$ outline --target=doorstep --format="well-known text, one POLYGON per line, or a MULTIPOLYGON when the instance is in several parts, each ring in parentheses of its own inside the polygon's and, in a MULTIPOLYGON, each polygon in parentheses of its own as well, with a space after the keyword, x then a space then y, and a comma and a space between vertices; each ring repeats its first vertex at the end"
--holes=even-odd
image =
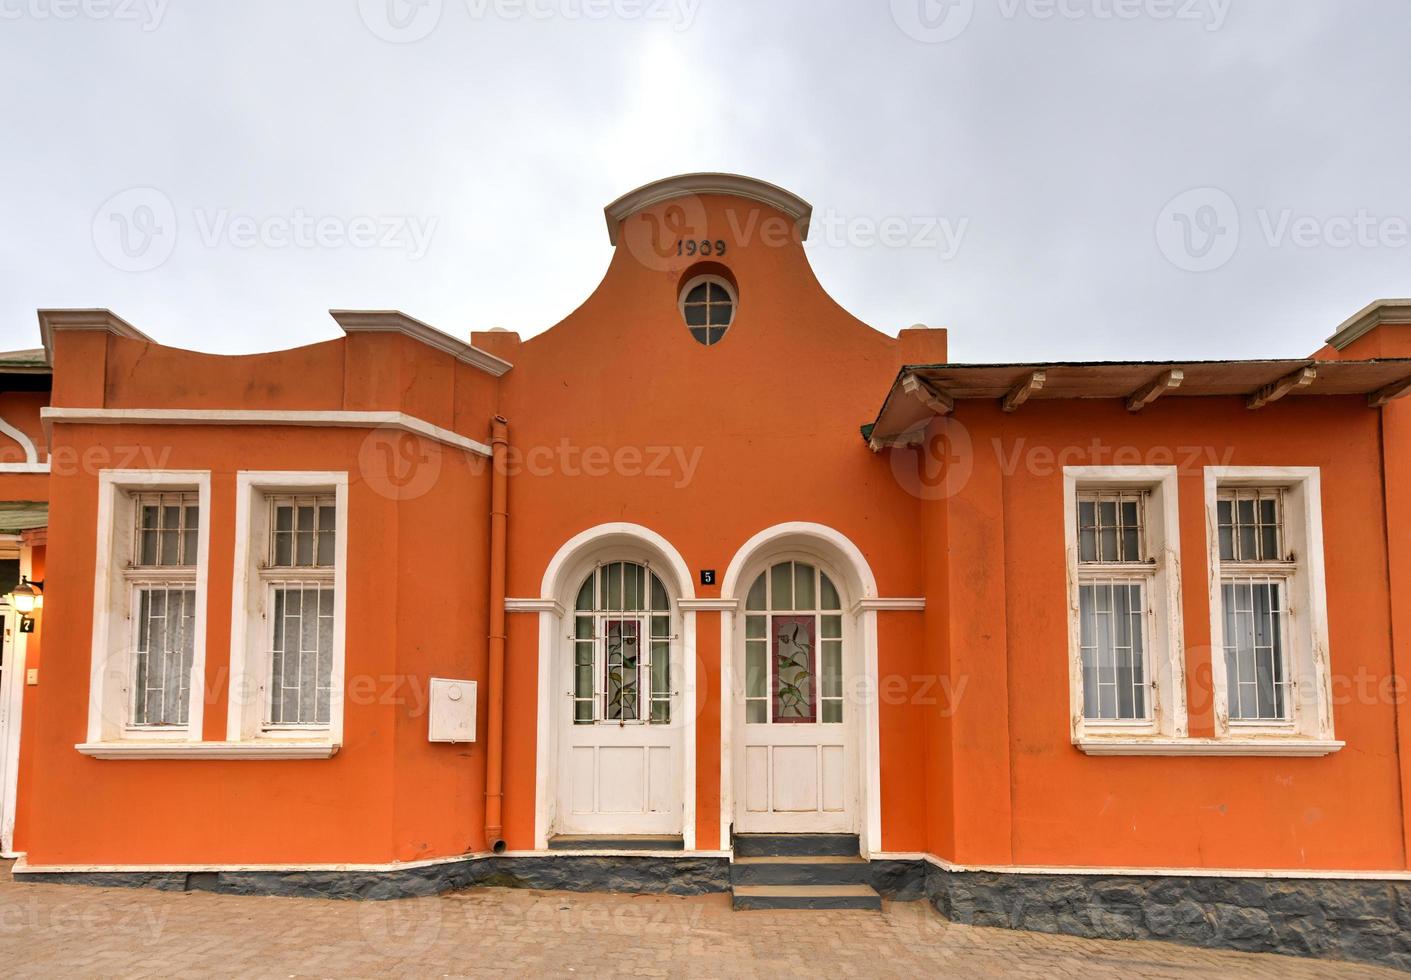
POLYGON ((547 846, 550 851, 624 851, 667 852, 684 850, 684 837, 677 835, 556 835, 548 839, 547 846))

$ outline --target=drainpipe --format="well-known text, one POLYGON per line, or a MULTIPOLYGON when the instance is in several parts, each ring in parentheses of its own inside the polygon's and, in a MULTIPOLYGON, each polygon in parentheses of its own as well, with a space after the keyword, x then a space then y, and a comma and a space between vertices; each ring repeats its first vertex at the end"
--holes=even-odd
POLYGON ((507 419, 497 415, 492 422, 491 441, 492 457, 491 529, 488 656, 488 694, 486 752, 486 793, 484 826, 487 844, 496 855, 504 851, 502 810, 503 792, 503 760, 506 564, 507 520, 507 419))

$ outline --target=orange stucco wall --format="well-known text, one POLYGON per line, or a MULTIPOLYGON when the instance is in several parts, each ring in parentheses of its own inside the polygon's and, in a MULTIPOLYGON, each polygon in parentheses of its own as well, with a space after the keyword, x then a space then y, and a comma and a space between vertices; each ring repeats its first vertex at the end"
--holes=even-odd
MULTIPOLYGON (((1088 758, 1069 743, 1062 465, 1146 462, 1179 467, 1182 592, 1192 735, 1212 731, 1202 465, 1321 466, 1333 673, 1388 678, 1405 662, 1405 614, 1388 578, 1411 573, 1387 552, 1411 527, 1388 519, 1382 486, 1396 462, 1384 450, 1380 415, 1355 398, 1293 398, 1252 414, 1239 399, 1165 399, 1132 416, 1120 402, 1034 403, 1009 416, 989 404, 963 403, 953 421, 968 435, 964 477, 937 487, 909 476, 895 454, 870 452, 859 437, 903 363, 945 361, 944 331, 876 332, 841 310, 820 287, 795 236, 765 234, 758 223, 783 216, 742 198, 699 197, 688 207, 686 235, 730 242, 723 264, 740 289, 739 311, 723 343, 703 348, 681 326, 676 293, 697 265, 653 235, 673 223, 663 204, 627 220, 601 286, 564 322, 524 343, 509 333, 476 334, 476 344, 515 364, 500 380, 397 333, 362 334, 277 354, 221 358, 80 331, 58 336, 54 404, 69 407, 400 411, 483 442, 496 412, 510 419, 508 596, 537 598, 549 559, 578 532, 620 520, 651 527, 681 553, 691 572, 724 569, 751 535, 781 522, 813 521, 838 530, 862 550, 884 597, 925 597, 926 609, 877 614, 882 848, 978 864, 1361 869, 1406 868, 1405 706, 1390 699, 1338 703, 1334 722, 1347 748, 1327 758, 1088 758)), ((286 426, 225 426, 56 424, 53 450, 103 460, 132 445, 158 455, 162 467, 212 471, 205 738, 225 737, 237 470, 340 470, 350 472, 346 739, 334 759, 302 762, 100 761, 77 754, 87 715, 98 476, 92 466, 53 477, 44 679, 27 700, 19 844, 34 865, 387 862, 483 849, 484 738, 466 747, 427 744, 422 693, 433 675, 486 678, 489 470, 481 457, 401 436, 389 457, 366 430, 286 426), (354 698, 355 678, 374 693, 354 698)), ((505 662, 504 834, 512 851, 535 846, 539 618, 510 615, 505 662)), ((705 850, 721 836, 721 614, 697 614, 696 840, 705 850)), ((699 599, 721 594, 695 580, 699 599)))

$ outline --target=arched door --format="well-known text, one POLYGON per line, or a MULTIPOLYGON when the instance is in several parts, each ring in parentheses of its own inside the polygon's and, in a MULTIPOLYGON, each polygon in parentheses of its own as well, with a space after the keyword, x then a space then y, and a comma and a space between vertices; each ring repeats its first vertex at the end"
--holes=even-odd
POLYGON ((560 711, 560 771, 555 829, 562 834, 676 834, 681 832, 680 645, 669 596, 662 581, 647 565, 630 561, 612 561, 599 564, 580 583, 558 673, 565 693, 560 711))
POLYGON ((736 753, 735 830, 742 832, 798 833, 853 832, 858 829, 856 703, 844 696, 857 672, 853 624, 833 579, 812 560, 780 560, 756 574, 737 626, 735 685, 736 753))

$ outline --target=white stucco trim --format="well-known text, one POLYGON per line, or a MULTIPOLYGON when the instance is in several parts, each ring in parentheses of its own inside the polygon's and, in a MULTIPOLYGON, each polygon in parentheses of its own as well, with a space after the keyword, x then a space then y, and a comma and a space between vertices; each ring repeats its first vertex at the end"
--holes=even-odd
POLYGON ((735 611, 739 606, 739 601, 735 599, 700 598, 698 599, 680 600, 677 604, 679 609, 695 611, 719 611, 726 612, 735 611))
POLYGON ((558 615, 562 615, 564 611, 563 605, 558 601, 533 598, 506 598, 504 604, 507 613, 553 612, 558 615))
POLYGON ((695 611, 679 603, 695 599, 691 570, 677 549, 662 535, 644 526, 628 522, 610 522, 588 528, 566 541, 551 558, 542 577, 539 616, 536 751, 535 847, 546 849, 556 802, 559 761, 555 754, 557 698, 553 695, 553 666, 558 638, 564 631, 564 617, 580 582, 573 580, 587 562, 607 550, 617 548, 645 555, 673 579, 672 586, 681 616, 681 653, 683 672, 680 707, 684 715, 681 752, 682 830, 684 850, 693 851, 696 843, 697 660, 695 611))
MULTIPOLYGON (((162 741, 201 740, 205 705, 205 676, 212 495, 210 470, 107 470, 99 472, 96 552, 94 558, 93 618, 90 653, 90 678, 86 744, 131 742, 146 745, 162 741), (194 651, 189 682, 188 724, 179 730, 138 732, 127 728, 128 703, 114 703, 119 693, 114 691, 109 662, 118 641, 113 632, 128 629, 125 623, 113 621, 113 591, 125 587, 121 580, 122 570, 115 561, 115 528, 119 495, 167 490, 193 487, 197 494, 200 525, 197 532, 197 553, 194 582, 196 594, 194 651)), ((124 659, 130 655, 125 637, 122 641, 124 659)))
MULTIPOLYGON (((1234 878, 1252 878, 1306 880, 1358 880, 1411 881, 1411 871, 1399 870, 1364 871, 1352 870, 1210 868, 1147 867, 1133 866, 1040 866, 1018 865, 968 865, 952 862, 933 854, 920 854, 921 859, 945 871, 958 873, 977 872, 1000 874, 1037 875, 1234 878)), ((888 853, 877 856, 882 859, 908 859, 888 853)))
MULTIPOLYGON (((826 525, 810 522, 785 522, 762 530, 745 542, 733 555, 722 580, 722 598, 740 603, 745 585, 741 580, 746 571, 774 554, 799 549, 824 555, 843 575, 846 594, 851 599, 865 680, 870 690, 876 691, 878 672, 877 608, 871 604, 878 600, 876 579, 863 553, 846 535, 826 525)), ((721 723, 720 849, 731 849, 730 833, 734 814, 734 702, 733 679, 735 611, 721 613, 721 723)), ((881 850, 880 729, 878 697, 865 698, 858 750, 863 767, 859 780, 862 827, 859 840, 863 858, 881 850)))
POLYGON ((300 741, 282 742, 261 740, 245 742, 209 742, 79 743, 74 748, 82 755, 105 760, 294 760, 330 758, 339 751, 340 745, 326 741, 300 741))
MULTIPOLYGON (((24 695, 26 680, 28 635, 19 631, 18 616, 6 603, 4 607, 8 618, 13 616, 10 648, 6 650, 7 664, 4 674, 4 684, 0 686, 0 710, 5 721, 0 726, 3 742, 0 747, 4 762, 0 767, 4 781, 0 788, 0 856, 14 857, 13 838, 17 809, 18 772, 24 695)), ((19 551, 20 574, 28 579, 32 573, 32 547, 21 543, 19 551)))
POLYGON ((1216 736, 1244 742, 1268 738, 1271 745, 1287 744, 1300 738, 1306 742, 1332 744, 1335 737, 1332 698, 1331 656, 1326 592, 1320 468, 1316 467, 1205 467, 1204 476, 1209 607, 1211 622, 1211 666, 1216 736), (1290 718, 1286 723, 1249 724, 1229 719, 1229 691, 1225 658, 1221 560, 1218 537, 1218 494, 1223 487, 1282 487, 1287 491, 1283 517, 1286 534, 1299 554, 1297 568, 1289 577, 1290 631, 1288 661, 1294 680, 1290 718))
POLYGON ((4 419, 0 417, 0 433, 10 438, 18 444, 25 456, 25 463, 0 463, 0 473, 47 473, 51 470, 48 462, 39 463, 37 448, 28 435, 4 419))
MULTIPOLYGON (((260 523, 254 511, 263 505, 265 493, 331 491, 335 498, 335 541, 333 638, 328 729, 312 732, 305 743, 313 750, 325 745, 335 748, 343 742, 346 665, 349 499, 349 474, 345 471, 240 471, 236 472, 235 531, 231 613, 226 744, 254 746, 288 744, 300 741, 290 736, 263 732, 264 694, 254 671, 257 666, 263 676, 264 664, 251 654, 264 643, 260 637, 251 635, 251 596, 259 591, 258 568, 266 540, 253 541, 253 529, 260 523)), ((259 758, 259 749, 252 748, 247 755, 259 758)), ((331 753, 306 757, 327 758, 331 753)))
POLYGON ((41 418, 46 425, 54 423, 253 426, 289 426, 347 428, 390 428, 425 437, 452 447, 488 457, 492 454, 488 445, 405 413, 389 411, 325 411, 214 409, 139 409, 61 408, 41 408, 41 418))
POLYGON ((802 239, 807 238, 812 208, 808 202, 783 188, 755 178, 730 173, 690 173, 659 179, 630 191, 608 205, 604 209, 611 244, 617 245, 620 225, 626 218, 656 204, 677 198, 710 195, 730 196, 759 202, 779 210, 794 222, 802 239))
POLYGON ((432 348, 449 354, 462 362, 479 369, 494 377, 501 377, 512 368, 512 364, 400 311, 390 310, 329 310, 330 314, 346 334, 360 333, 389 332, 401 334, 432 348))
POLYGON ((1091 756, 1123 756, 1200 757, 1227 756, 1320 757, 1332 754, 1345 747, 1345 742, 1327 739, 1273 737, 1251 738, 1190 738, 1168 739, 1154 737, 1106 738, 1100 736, 1079 738, 1074 744, 1084 753, 1091 756))
POLYGON ((904 597, 890 598, 877 598, 860 600, 854 604, 851 611, 855 613, 863 610, 878 611, 923 611, 927 605, 924 597, 908 598, 904 597))

